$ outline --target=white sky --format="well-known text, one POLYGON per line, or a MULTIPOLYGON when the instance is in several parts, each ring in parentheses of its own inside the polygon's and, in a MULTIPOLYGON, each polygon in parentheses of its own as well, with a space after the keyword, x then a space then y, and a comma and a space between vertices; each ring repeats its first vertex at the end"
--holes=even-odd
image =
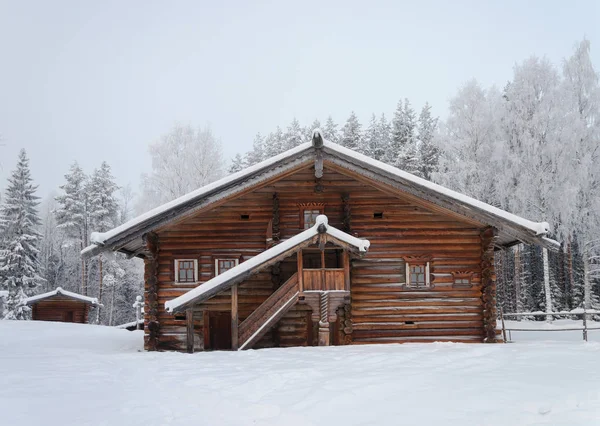
POLYGON ((0 132, 4 146, 0 146, 0 188, 15 164, 19 148, 25 147, 31 159, 32 172, 44 196, 61 184, 70 164, 76 159, 89 172, 107 159, 120 185, 131 182, 136 190, 140 173, 150 168, 147 145, 169 130, 174 123, 209 124, 222 141, 227 157, 250 148, 254 134, 285 126, 296 116, 304 126, 316 118, 324 120, 329 113, 341 124, 354 109, 364 125, 372 112, 391 114, 400 98, 408 97, 418 109, 428 100, 438 115, 444 116, 448 100, 462 83, 475 76, 482 84, 503 86, 511 76, 513 65, 533 54, 545 55, 556 64, 571 53, 574 43, 586 36, 591 40, 593 61, 600 70, 600 1, 582 1, 454 1, 384 2, 372 1, 232 2, 220 1, 48 1, 0 0, 0 132))

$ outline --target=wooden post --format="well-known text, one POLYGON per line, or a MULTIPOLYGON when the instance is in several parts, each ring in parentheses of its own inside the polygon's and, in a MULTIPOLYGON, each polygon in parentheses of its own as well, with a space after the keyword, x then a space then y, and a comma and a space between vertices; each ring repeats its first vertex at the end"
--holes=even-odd
POLYGON ((149 254, 145 257, 144 262, 145 269, 144 273, 145 285, 145 289, 147 308, 144 312, 147 317, 148 330, 145 336, 145 350, 154 351, 158 349, 160 325, 158 319, 158 252, 159 252, 158 237, 155 233, 149 233, 144 235, 144 239, 149 254))
POLYGON ((320 293, 320 315, 318 337, 318 342, 319 346, 330 346, 330 327, 328 319, 329 315, 328 316, 329 304, 328 302, 329 296, 327 292, 320 293))
POLYGON ((299 292, 302 293, 303 291, 303 257, 302 250, 297 251, 297 268, 298 284, 299 292))
POLYGON ((235 284, 231 289, 231 330, 232 350, 239 350, 239 332, 238 309, 238 284, 235 284))
POLYGON ((345 289, 346 291, 350 291, 350 263, 349 254, 347 250, 343 250, 343 259, 344 277, 345 289))
POLYGON ((187 343, 187 352, 191 354, 194 352, 194 326, 193 311, 193 307, 186 309, 186 321, 187 343))
POLYGON ((587 322, 587 318, 586 309, 584 305, 583 312, 583 337, 584 341, 588 341, 587 322))
POLYGON ((505 323, 503 315, 503 310, 504 309, 500 308, 500 314, 502 326, 502 330, 504 343, 507 343, 505 323))
POLYGON ((497 236, 497 229, 490 227, 484 230, 481 234, 482 247, 481 260, 481 272, 482 294, 483 309, 484 343, 496 343, 496 287, 494 267, 494 247, 497 236))

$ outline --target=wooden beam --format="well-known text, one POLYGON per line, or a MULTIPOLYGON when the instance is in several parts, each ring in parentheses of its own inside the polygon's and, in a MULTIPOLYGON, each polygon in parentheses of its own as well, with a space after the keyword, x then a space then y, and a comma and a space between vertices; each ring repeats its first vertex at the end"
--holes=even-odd
POLYGON ((238 295, 238 284, 235 284, 231 289, 231 332, 232 350, 238 350, 239 346, 239 326, 238 295))
POLYGON ((145 336, 144 342, 145 350, 154 351, 158 349, 160 324, 158 318, 159 313, 158 296, 158 261, 159 245, 158 236, 151 232, 144 235, 144 241, 150 255, 144 259, 145 302, 147 309, 145 309, 145 319, 148 325, 145 336))
POLYGON ((301 294, 304 290, 303 281, 303 253, 300 249, 297 253, 297 265, 298 283, 299 291, 301 294))
POLYGON ((211 344, 210 339, 210 315, 208 310, 204 310, 203 313, 203 349, 206 350, 210 349, 211 344))
POLYGON ((194 352, 194 330, 193 307, 186 309, 186 331, 187 337, 186 341, 187 351, 190 354, 194 352))
POLYGON ((350 261, 349 254, 345 249, 343 252, 343 259, 344 277, 345 289, 346 291, 350 291, 350 261))

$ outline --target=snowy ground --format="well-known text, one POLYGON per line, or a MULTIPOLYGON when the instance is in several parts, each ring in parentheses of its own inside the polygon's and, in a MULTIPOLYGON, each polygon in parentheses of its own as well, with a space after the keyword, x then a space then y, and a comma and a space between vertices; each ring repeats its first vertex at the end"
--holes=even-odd
POLYGON ((442 343, 315 348, 272 349, 255 351, 186 354, 141 352, 142 333, 98 326, 56 323, 0 321, 0 424, 5 425, 232 425, 497 425, 592 425, 600 423, 600 331, 592 332, 596 342, 582 343, 578 331, 572 341, 550 341, 567 332, 549 333, 522 332, 516 343, 495 345, 442 343))

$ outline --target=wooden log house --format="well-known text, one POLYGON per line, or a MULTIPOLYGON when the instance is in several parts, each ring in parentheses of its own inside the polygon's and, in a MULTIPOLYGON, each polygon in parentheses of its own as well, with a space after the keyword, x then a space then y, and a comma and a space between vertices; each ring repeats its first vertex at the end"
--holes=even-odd
POLYGON ((87 258, 109 249, 145 259, 145 295, 144 324, 146 349, 188 351, 274 347, 444 341, 465 342, 496 342, 494 251, 522 242, 555 249, 559 244, 546 237, 549 224, 532 222, 326 141, 316 129, 312 141, 222 179, 153 210, 109 232, 91 235, 93 244, 81 253, 87 258))
POLYGON ((32 320, 51 321, 81 323, 88 323, 88 318, 90 307, 99 306, 99 301, 95 298, 89 297, 65 290, 59 287, 54 290, 49 292, 30 297, 25 300, 26 305, 32 307, 32 320))

